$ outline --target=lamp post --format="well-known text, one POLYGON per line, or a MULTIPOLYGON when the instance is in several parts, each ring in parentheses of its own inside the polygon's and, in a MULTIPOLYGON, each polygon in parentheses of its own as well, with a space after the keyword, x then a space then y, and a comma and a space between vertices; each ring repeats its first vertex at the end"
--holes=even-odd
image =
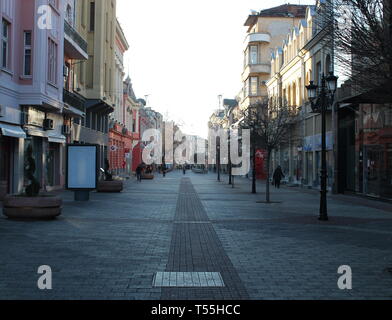
POLYGON ((232 185, 232 171, 231 154, 231 139, 230 135, 231 133, 230 128, 229 126, 228 133, 228 160, 229 178, 229 185, 232 185))
POLYGON ((329 76, 322 75, 321 85, 320 88, 311 81, 309 85, 306 86, 313 113, 321 113, 322 123, 322 135, 321 176, 321 183, 320 214, 319 221, 328 221, 327 202, 327 166, 326 133, 326 116, 328 107, 332 105, 336 91, 338 78, 331 72, 330 72, 329 76), (319 88, 319 93, 317 92, 319 88))
POLYGON ((221 166, 220 162, 221 160, 220 153, 221 145, 220 147, 221 140, 220 142, 220 137, 218 138, 217 149, 217 175, 218 173, 217 179, 219 183, 221 181, 220 174, 221 166))

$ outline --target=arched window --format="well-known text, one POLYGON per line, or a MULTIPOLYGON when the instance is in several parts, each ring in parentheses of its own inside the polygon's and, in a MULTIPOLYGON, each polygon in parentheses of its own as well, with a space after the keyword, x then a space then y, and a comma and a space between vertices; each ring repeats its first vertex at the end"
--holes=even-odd
POLYGON ((297 87, 295 81, 292 86, 292 98, 291 105, 294 106, 292 107, 297 106, 297 91, 296 93, 297 87))

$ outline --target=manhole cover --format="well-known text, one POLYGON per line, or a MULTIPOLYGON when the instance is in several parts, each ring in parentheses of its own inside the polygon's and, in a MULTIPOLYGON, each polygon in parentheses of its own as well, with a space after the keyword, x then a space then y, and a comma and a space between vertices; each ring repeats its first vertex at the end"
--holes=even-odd
POLYGON ((221 274, 218 272, 157 272, 154 277, 153 282, 153 287, 203 287, 225 287, 221 274))

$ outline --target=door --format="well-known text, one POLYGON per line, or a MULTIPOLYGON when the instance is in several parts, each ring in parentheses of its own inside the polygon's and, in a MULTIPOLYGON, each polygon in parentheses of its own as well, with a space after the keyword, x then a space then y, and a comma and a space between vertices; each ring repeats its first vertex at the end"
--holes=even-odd
POLYGON ((2 136, 0 136, 0 188, 5 188, 5 190, 0 190, 0 193, 10 193, 11 189, 11 169, 10 165, 11 165, 10 161, 11 151, 11 143, 10 138, 2 136))
POLYGON ((364 168, 364 193, 373 196, 380 196, 381 192, 382 168, 384 167, 383 160, 383 154, 381 146, 365 146, 365 150, 364 155, 365 155, 364 168))

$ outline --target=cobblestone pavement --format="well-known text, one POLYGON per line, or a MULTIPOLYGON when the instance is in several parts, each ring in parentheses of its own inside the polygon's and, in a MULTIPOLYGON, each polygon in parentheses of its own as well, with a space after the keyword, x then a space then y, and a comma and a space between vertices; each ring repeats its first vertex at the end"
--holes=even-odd
POLYGON ((0 216, 0 299, 249 299, 392 299, 392 274, 386 271, 392 267, 392 206, 353 197, 329 197, 330 222, 318 222, 317 215, 319 198, 317 193, 288 188, 272 191, 272 198, 280 203, 262 204, 264 187, 260 183, 258 195, 249 194, 250 182, 244 179, 237 179, 234 190, 225 182, 217 183, 215 175, 196 175, 189 172, 186 177, 175 171, 165 178, 159 177, 153 181, 144 181, 140 184, 133 180, 127 182, 123 194, 92 194, 90 203, 75 203, 71 192, 63 192, 64 204, 63 216, 53 221, 11 221, 0 216), (152 287, 156 272, 220 272, 226 287, 212 288, 168 288, 152 287), (37 268, 42 265, 50 265, 53 272, 53 290, 40 292, 37 287, 37 268), (342 265, 350 265, 353 273, 353 291, 340 291, 337 286, 337 268, 342 265))

